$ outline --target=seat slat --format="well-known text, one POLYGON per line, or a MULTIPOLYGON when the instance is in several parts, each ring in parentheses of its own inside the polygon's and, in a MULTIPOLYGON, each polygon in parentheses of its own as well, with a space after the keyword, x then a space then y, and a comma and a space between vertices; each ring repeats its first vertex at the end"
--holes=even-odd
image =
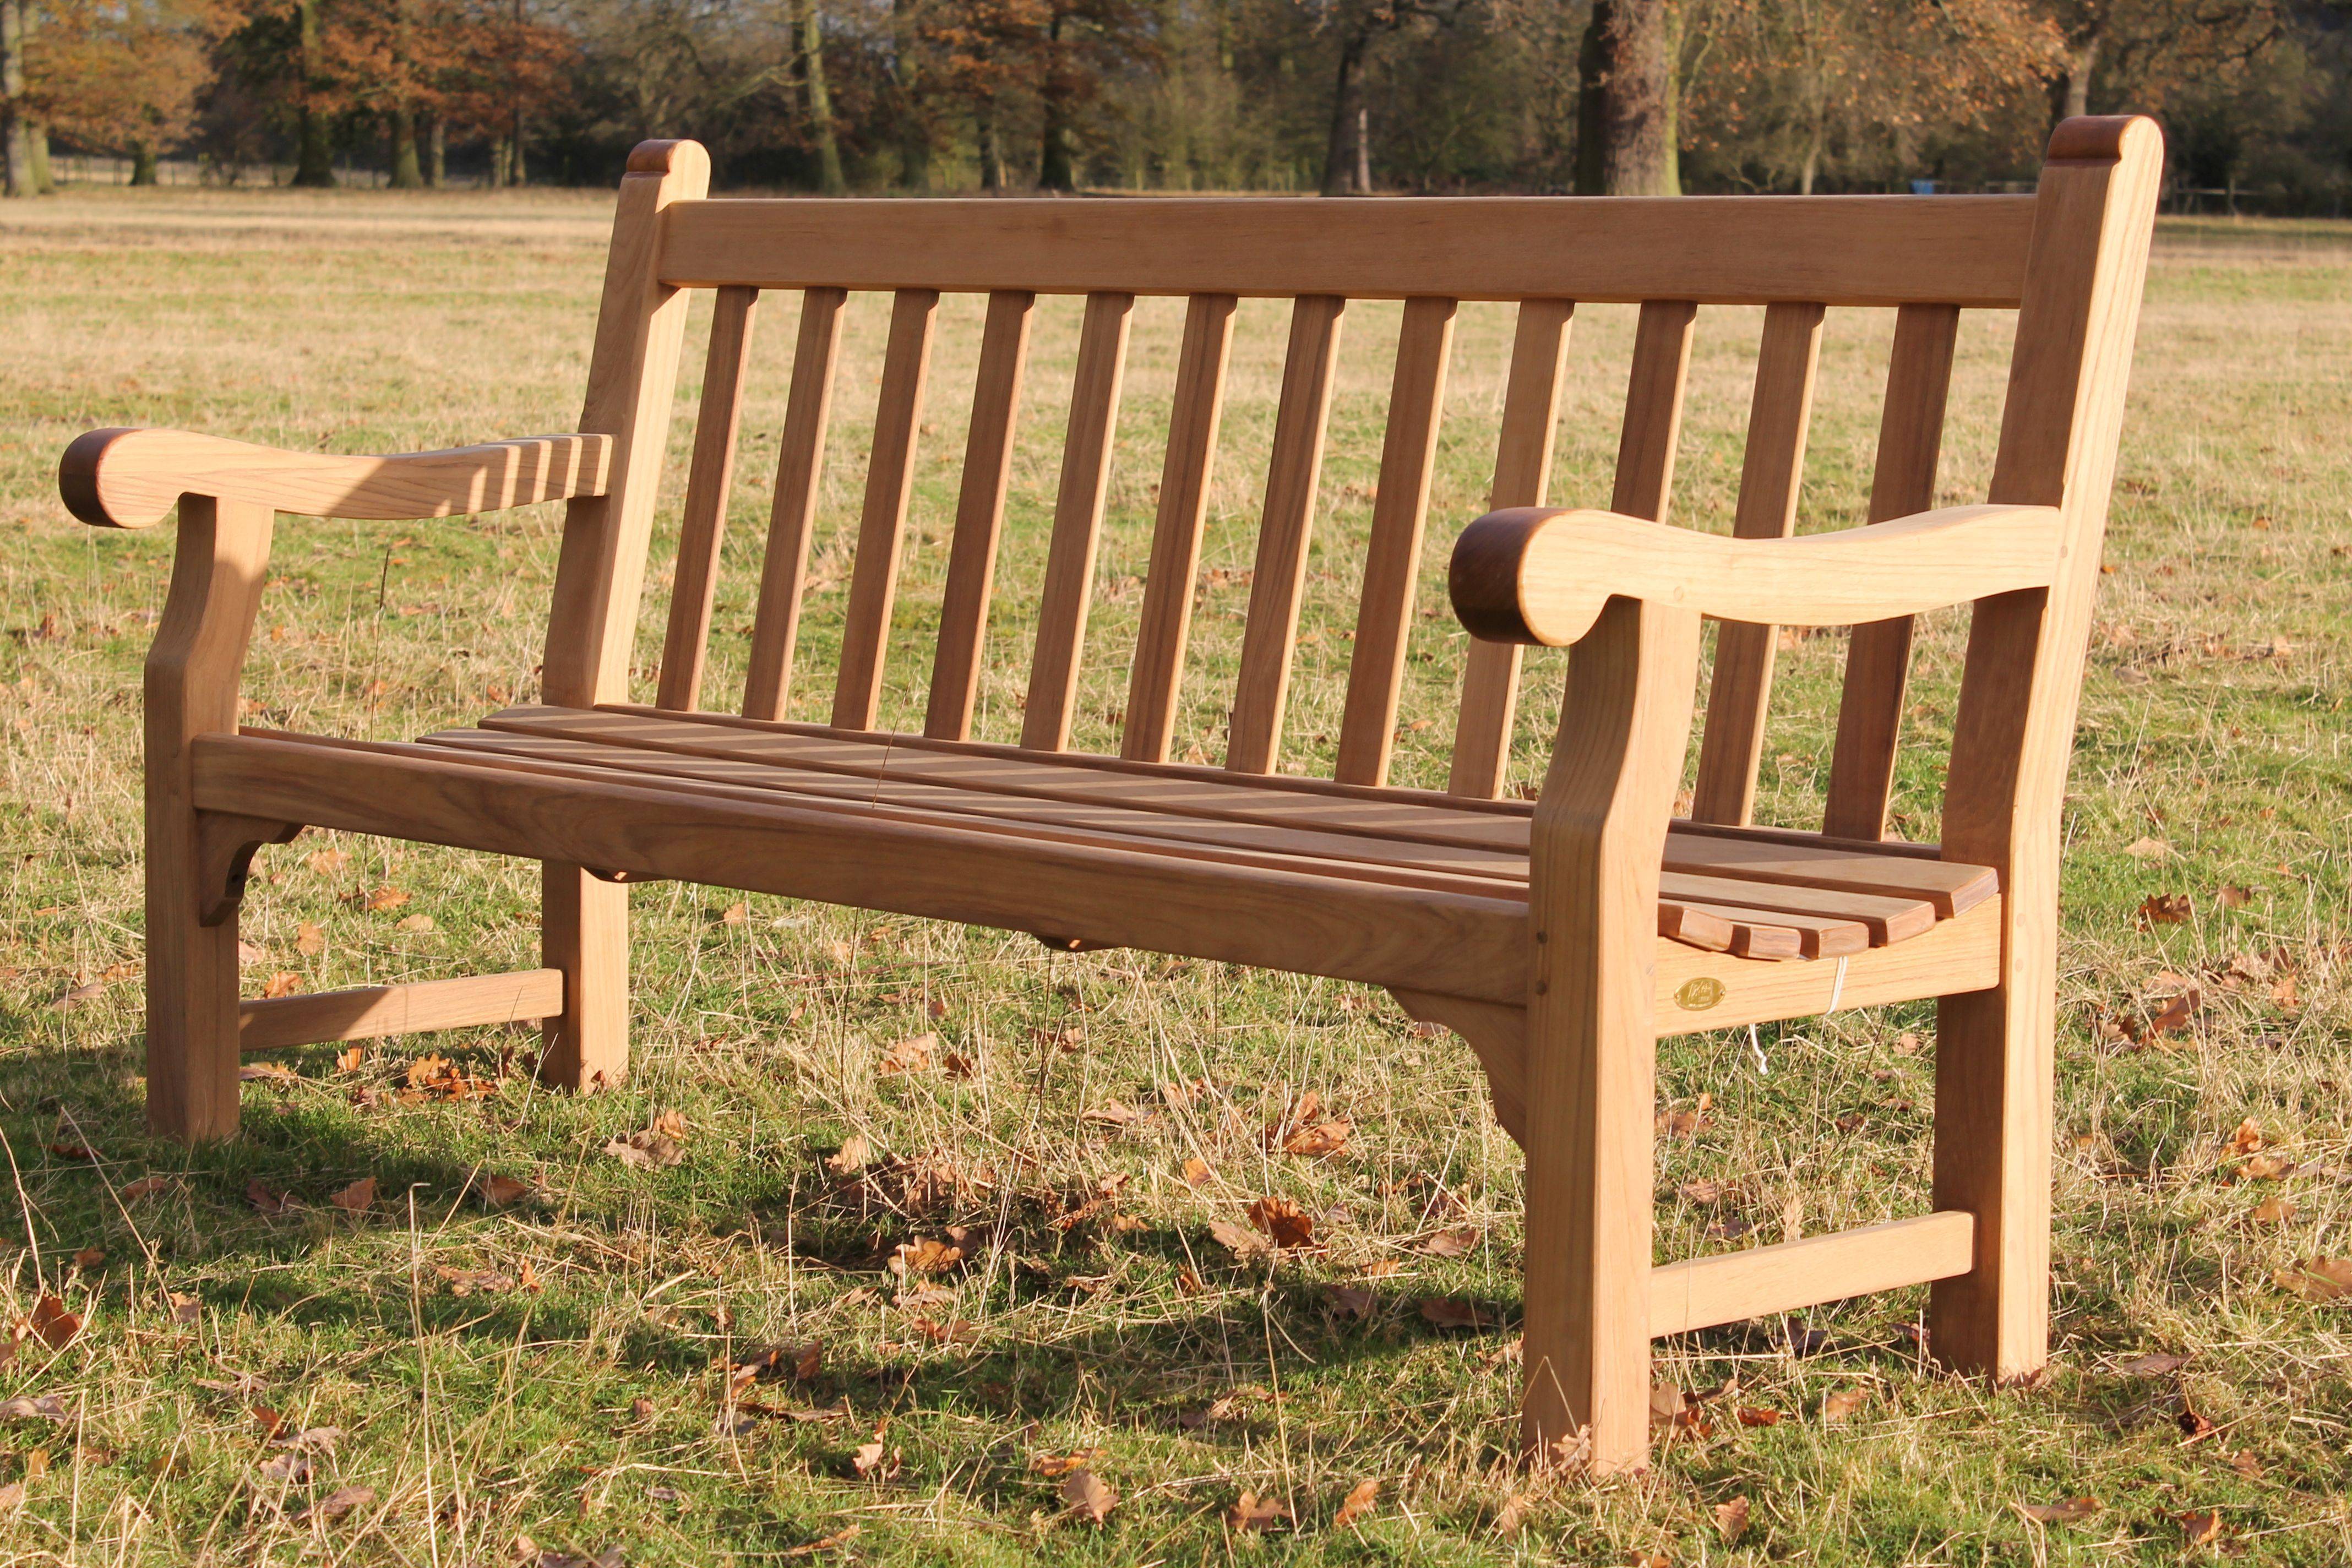
POLYGON ((707 655, 708 636, 740 427, 744 375, 752 339, 758 290, 741 286, 718 289, 707 354, 702 399, 697 424, 657 688, 656 707, 685 711, 697 707, 707 655))
POLYGON ((1099 293, 1088 296, 1080 340, 1034 652, 1024 709, 1022 744, 1029 749, 1060 752, 1068 744, 1116 426, 1120 405, 1134 296, 1123 293, 1099 293))
MULTIPOLYGON (((887 805, 939 816, 979 817, 995 830, 1049 829, 1063 841, 1118 844, 1231 863, 1287 868, 1482 897, 1525 898, 1527 856, 1158 812, 1143 808, 961 788, 865 773, 830 771, 810 755, 773 752, 759 760, 651 752, 594 742, 478 730, 449 731, 423 738, 423 743, 565 770, 593 769, 647 775, 723 792, 762 792, 793 799, 814 799, 858 808, 887 805)), ((1844 931, 1869 944, 1862 923, 1756 907, 1753 885, 1688 876, 1672 877, 1661 907, 1658 932, 1699 947, 1752 957, 1795 957, 1819 949, 1821 932, 1836 933, 1830 953, 1842 952, 1844 931)))
POLYGON ((1776 919, 1787 913, 1818 916, 1856 925, 1865 932, 1870 945, 1886 945, 1917 936, 1932 927, 1937 919, 1934 905, 1923 899, 1893 897, 1843 889, 1827 889, 1746 879, 1722 875, 1666 872, 1661 883, 1664 892, 1719 905, 1767 911, 1776 919))
MULTIPOLYGON (((1896 755, 1913 629, 1911 617, 1858 625, 1852 631, 1827 795, 1823 831, 1841 837, 1875 840, 1884 834, 1896 755)), ((1959 312, 1955 305, 1911 305, 1898 310, 1868 517, 1874 523, 1932 509, 1959 312)))
MULTIPOLYGON (((795 733, 701 714, 687 720, 648 713, 537 708, 508 710, 482 720, 484 729, 558 736, 880 776, 886 767, 892 776, 993 793, 1131 806, 1154 812, 1526 855, 1530 826, 1527 816, 1454 807, 1421 800, 1335 797, 1215 775, 1183 778, 1090 767, 1078 761, 922 748, 855 735, 795 733)), ((1924 900, 1946 918, 1980 902, 1998 889, 1990 869, 1898 853, 1788 842, 1780 837, 1678 830, 1668 834, 1665 870, 1924 900)))
POLYGON ((989 296, 924 732, 934 739, 967 739, 978 689, 1034 296, 1026 292, 999 291, 989 296))
POLYGON ((847 294, 838 288, 811 288, 804 293, 776 477, 742 710, 747 718, 779 721, 784 717, 800 617, 839 341, 839 322, 847 294))
MULTIPOLYGON (((1488 509, 1543 505, 1548 492, 1573 301, 1539 299, 1524 301, 1518 310, 1488 509)), ((1506 777, 1523 654, 1521 646, 1473 639, 1469 644, 1448 787, 1453 795, 1491 799, 1500 795, 1506 777)))
POLYGON ((1400 333, 1335 774, 1340 782, 1374 785, 1386 783, 1415 596, 1456 308, 1451 299, 1415 298, 1405 304, 1400 333))
POLYGON ((832 718, 837 727, 872 730, 877 710, 896 590, 904 526, 911 494, 919 420, 926 386, 939 292, 927 289, 902 289, 895 297, 878 399, 866 496, 856 552, 832 718))
POLYGON ((1169 434, 1122 738, 1121 757, 1134 761, 1163 763, 1169 754, 1189 626, 1202 531, 1221 413, 1236 299, 1230 294, 1197 294, 1189 300, 1171 413, 1169 434))
POLYGON ((1212 864, 1193 858, 1045 839, 1027 827, 999 834, 900 819, 877 807, 857 812, 696 795, 618 778, 557 777, 483 766, 439 747, 247 734, 200 737, 193 747, 193 801, 199 810, 253 809, 280 820, 575 865, 646 879, 667 879, 1013 931, 1055 930, 1096 942, 1382 984, 1414 984, 1475 999, 1517 1001, 1527 941, 1525 904, 1280 869, 1212 864))
POLYGON ((1694 900, 1694 909, 1735 921, 1735 937, 1730 950, 1736 956, 1813 959, 1845 956, 1866 951, 1872 946, 1866 928, 1857 921, 1780 910, 1760 910, 1735 905, 1719 905, 1694 900), (1793 952, 1782 951, 1792 937, 1796 946, 1793 952))
POLYGON ((1266 485, 1225 763, 1234 772, 1264 773, 1276 769, 1297 632, 1345 301, 1337 296, 1307 295, 1295 301, 1266 485))
MULTIPOLYGON (((1769 307, 1756 372, 1733 533, 1739 538, 1787 537, 1795 528, 1824 309, 1817 303, 1784 303, 1769 307)), ((1777 628, 1768 625, 1726 621, 1717 626, 1713 674, 1691 816, 1699 821, 1739 825, 1750 821, 1774 662, 1777 628)))

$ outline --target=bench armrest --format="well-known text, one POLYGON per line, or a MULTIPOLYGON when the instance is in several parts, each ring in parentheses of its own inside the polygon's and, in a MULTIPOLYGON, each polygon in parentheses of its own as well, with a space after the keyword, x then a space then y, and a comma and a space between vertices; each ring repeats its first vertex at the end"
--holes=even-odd
POLYGON ((117 428, 90 431, 70 444, 60 463, 58 485, 67 507, 87 524, 133 529, 152 525, 185 494, 200 494, 298 514, 390 521, 469 514, 543 501, 604 494, 613 441, 604 435, 552 435, 399 456, 352 456, 289 452, 219 437, 166 429, 117 428))
POLYGON ((1987 504, 1938 510, 1836 532, 1762 539, 1741 539, 1704 533, 1602 510, 1519 508, 1492 511, 1470 524, 1454 547, 1448 583, 1456 616, 1474 636, 1492 641, 1565 647, 1585 636, 1612 595, 1691 609, 1717 619, 1785 625, 1844 625, 1890 618, 2053 582, 2059 556, 2058 510, 2052 507, 1987 504))

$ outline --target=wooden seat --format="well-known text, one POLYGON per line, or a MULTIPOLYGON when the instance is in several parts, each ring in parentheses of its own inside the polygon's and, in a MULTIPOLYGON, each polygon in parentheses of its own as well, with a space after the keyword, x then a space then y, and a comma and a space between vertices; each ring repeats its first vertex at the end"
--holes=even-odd
POLYGON ((1645 1460, 1651 1337, 1926 1281, 1936 1354, 1995 1379, 2031 1374, 2045 1359, 2059 814, 2162 149, 2151 121, 2079 119, 2059 127, 2034 196, 1064 203, 711 200, 698 145, 646 142, 624 177, 579 432, 394 458, 323 457, 176 432, 97 430, 68 449, 60 489, 86 521, 139 528, 178 505, 178 556, 146 683, 148 1108, 153 1128, 186 1139, 235 1132, 239 1050, 522 1018, 543 1019, 542 1078, 573 1089, 619 1082, 628 1068, 628 886, 667 879, 1025 931, 1064 946, 1133 946, 1375 984, 1468 1042, 1527 1160, 1523 1439, 1531 1457, 1622 1470, 1645 1460), (278 511, 404 520, 568 501, 538 703, 401 744, 238 729, 238 687, 278 511), (1929 1211, 1867 1229, 1670 1263, 1652 1258, 1654 1042, 1660 1036, 1930 997, 1937 1005, 1934 1173, 1929 1211), (311 826, 520 857, 541 864, 541 967, 317 996, 238 999, 237 910, 253 856, 311 826), (1285 731, 1341 328, 1355 300, 1398 300, 1395 359, 1330 779, 1283 773, 1285 731), (1446 589, 1470 645, 1444 793, 1389 783, 1458 304, 1515 309, 1487 512, 1457 532, 1446 589), (1291 318, 1221 767, 1171 763, 1235 311, 1244 296, 1287 300, 1291 318), (1134 306, 1147 293, 1185 301, 1116 756, 1070 751, 1134 306), (1030 328, 1041 293, 1082 296, 1082 321, 1016 745, 975 740, 1030 328), (919 727, 883 702, 940 301, 952 292, 983 296, 973 397, 919 727), (852 289, 887 294, 889 317, 833 680, 824 723, 788 722, 845 304, 852 289), (1895 309, 1867 526, 1795 533, 1817 355, 1829 310, 1895 309), (1779 625, 1853 627, 1821 830, 1763 829, 1750 823, 1779 625), (1686 370, 1702 304, 1762 307, 1743 468, 1727 528, 1667 525, 1686 370), (713 614, 761 299, 798 296, 741 688, 711 693, 713 614), (1639 306, 1614 480, 1605 509, 1546 506, 1571 320, 1580 300, 1639 306), (1935 846, 1886 838, 1915 614, 1960 604, 1971 628, 1935 846), (2016 310, 1999 455, 1975 504, 1936 509, 1947 391, 1962 311, 2016 310), (1573 650, 1538 797, 1504 795, 1526 645, 1573 650), (714 298, 689 472, 674 510, 657 493, 690 297, 714 298), (659 668, 638 690, 636 637, 652 539, 676 527, 659 668), (1696 721, 1703 619, 1719 623, 1686 817, 1675 816, 1696 721))

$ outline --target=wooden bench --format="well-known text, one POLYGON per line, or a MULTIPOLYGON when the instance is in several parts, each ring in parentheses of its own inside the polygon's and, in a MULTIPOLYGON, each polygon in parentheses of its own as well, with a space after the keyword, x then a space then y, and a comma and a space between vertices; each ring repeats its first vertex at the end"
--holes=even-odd
POLYGON ((180 432, 100 430, 65 454, 63 495, 89 523, 144 527, 178 506, 177 563, 146 675, 148 1099, 154 1129, 191 1140, 235 1131, 241 1049, 543 1017, 545 1079, 574 1089, 617 1081, 627 1065, 627 883, 666 878, 1368 983, 1468 1040, 1527 1158, 1524 1437, 1532 1454, 1620 1469, 1645 1460, 1651 1337, 1931 1279, 1933 1350, 1951 1365, 2015 1378, 2044 1359, 2058 821, 2162 148, 2150 121, 2079 118, 2059 127, 2034 196, 1356 201, 837 202, 706 199, 707 157, 690 142, 639 146, 623 181, 580 433, 385 458, 282 453, 180 432), (239 728, 237 689, 277 511, 386 520, 453 515, 568 499, 539 702, 402 745, 239 728), (1939 1001, 1932 1212, 1866 1229, 1654 1268, 1652 1261, 1654 1043, 1660 1036, 1932 996, 1939 1001), (250 857, 308 825, 527 858, 543 863, 542 970, 241 1004, 236 908, 250 857), (1340 321, 1356 299, 1405 301, 1335 772, 1328 781, 1276 772, 1340 321), (1459 536, 1450 590, 1473 644, 1447 793, 1386 785, 1456 301, 1517 306, 1489 513, 1459 536), (1295 301, 1223 767, 1169 762, 1236 299, 1295 301), (1189 300, 1118 756, 1066 751, 1130 314, 1139 293, 1189 300), (1039 292, 1084 295, 1084 323, 1019 745, 970 739, 1028 327, 1039 292), (881 733, 876 715, 940 293, 987 295, 977 386, 922 733, 881 733), (854 289, 895 295, 830 723, 784 722, 845 298, 854 289), (701 706, 713 590, 758 297, 799 290, 798 331, 746 686, 734 713, 701 706), (1790 536, 1824 308, 1897 308, 1868 527, 1790 536), (1664 525, 1697 304, 1765 306, 1744 468, 1729 536, 1664 525), (1854 626, 1822 833, 1748 827, 1776 624, 1854 626), (1611 510, 1543 508, 1573 301, 1640 304, 1611 510), (1973 603, 1938 847, 1884 837, 1914 613, 1973 603), (651 703, 632 700, 631 652, 690 291, 717 295, 658 680, 651 703), (1984 504, 1930 510, 1959 310, 2019 310, 1997 464, 1984 504), (1538 800, 1499 796, 1524 644, 1574 645, 1558 739, 1538 800), (1722 625, 1690 818, 1671 821, 1692 723, 1703 616, 1722 625))

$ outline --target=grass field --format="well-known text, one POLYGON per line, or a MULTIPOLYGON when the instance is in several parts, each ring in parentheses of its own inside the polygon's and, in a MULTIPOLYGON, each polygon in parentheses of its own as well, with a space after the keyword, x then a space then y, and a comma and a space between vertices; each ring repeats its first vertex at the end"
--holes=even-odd
MULTIPOLYGON (((172 531, 102 535, 67 518, 51 479, 65 442, 95 425, 172 425, 303 448, 400 450, 570 427, 578 411, 609 203, 593 197, 100 192, 0 208, 0 1309, 21 1327, 0 1384, 0 1557, 70 1563, 489 1563, 622 1552, 630 1564, 756 1562, 1993 1563, 2352 1562, 2352 1303, 2277 1274, 2352 1251, 2347 559, 2352 531, 2352 227, 2205 222, 2166 227, 2151 274, 2069 805, 2058 1086, 2055 1360, 2039 1387, 1997 1394, 1940 1373, 1918 1345, 1922 1289, 1663 1342, 1659 1378, 1706 1397, 1641 1481, 1531 1480, 1514 1464, 1519 1165, 1465 1050, 1363 989, 1135 952, 1051 954, 1028 939, 664 884, 636 897, 635 1077, 622 1093, 567 1100, 531 1087, 532 1034, 492 1029, 296 1053, 247 1086, 243 1139, 191 1153, 142 1134, 137 691, 172 531), (1210 1230, 1270 1194, 1312 1212, 1326 1250, 1269 1265, 1232 1255, 1210 1230), (1269 1152, 1264 1131, 1308 1090, 1350 1128, 1336 1154, 1269 1152), (642 1170, 605 1146, 657 1121, 681 1134, 677 1163, 642 1170), (961 1239, 968 1258, 900 1281, 884 1265, 899 1243, 961 1239), (1073 1457, 1118 1496, 1099 1525, 1064 1504, 1073 1457), (730 1405, 728 1363, 781 1344, 780 1372, 730 1405), (2138 1045, 2121 1027, 2194 995, 2185 1021, 2138 1045), (2144 925, 2150 895, 2185 895, 2187 919, 2144 925), (84 1320, 77 1338, 35 1308, 49 1294, 84 1320)), ((255 723, 404 739, 530 696, 560 519, 545 509, 461 522, 282 522, 247 688, 255 723)), ((1925 1206, 1933 1039, 1921 1006, 1664 1044, 1661 1109, 1688 1113, 1658 1152, 1661 1259, 1855 1226, 1925 1206)), ((527 966, 537 950, 530 868, 314 834, 264 855, 245 911, 248 994, 527 966)), ((1351 310, 1285 765, 1328 770, 1395 329, 1392 308, 1351 310)), ((1444 551, 1484 500, 1510 323, 1499 310, 1463 311, 1396 776, 1441 783, 1465 638, 1437 601, 1444 551)), ((1178 751, 1220 755, 1283 333, 1278 309, 1244 309, 1178 751)), ((1139 308, 1077 742, 1111 744, 1136 616, 1178 314, 1139 308)), ((980 733, 1014 737, 1077 321, 1071 300, 1041 304, 980 733)), ((885 713, 918 717, 969 399, 978 310, 948 304, 885 713)), ((795 717, 823 710, 887 306, 853 301, 795 717)), ((1863 310, 1831 316, 1803 525, 1859 520, 1891 320, 1863 310)), ((1676 518, 1722 529, 1736 489, 1757 313, 1703 310, 1676 518)), ((790 298, 762 320, 708 701, 737 691, 792 333, 790 298)), ((1843 637, 1786 647, 1759 794, 1763 821, 1817 822, 1843 637)), ((1606 498, 1631 312, 1579 317, 1554 500, 1606 498)), ((1922 639, 1897 811, 1905 834, 1932 837, 1959 647, 1950 616, 1922 639)), ((1982 499, 2009 330, 1995 317, 1966 324, 1942 494, 1982 499)), ((1535 663, 1515 774, 1535 777, 1557 707, 1558 661, 1535 663)), ((640 647, 657 652, 665 537, 640 647)), ((673 437, 670 524, 690 430, 673 437)))

